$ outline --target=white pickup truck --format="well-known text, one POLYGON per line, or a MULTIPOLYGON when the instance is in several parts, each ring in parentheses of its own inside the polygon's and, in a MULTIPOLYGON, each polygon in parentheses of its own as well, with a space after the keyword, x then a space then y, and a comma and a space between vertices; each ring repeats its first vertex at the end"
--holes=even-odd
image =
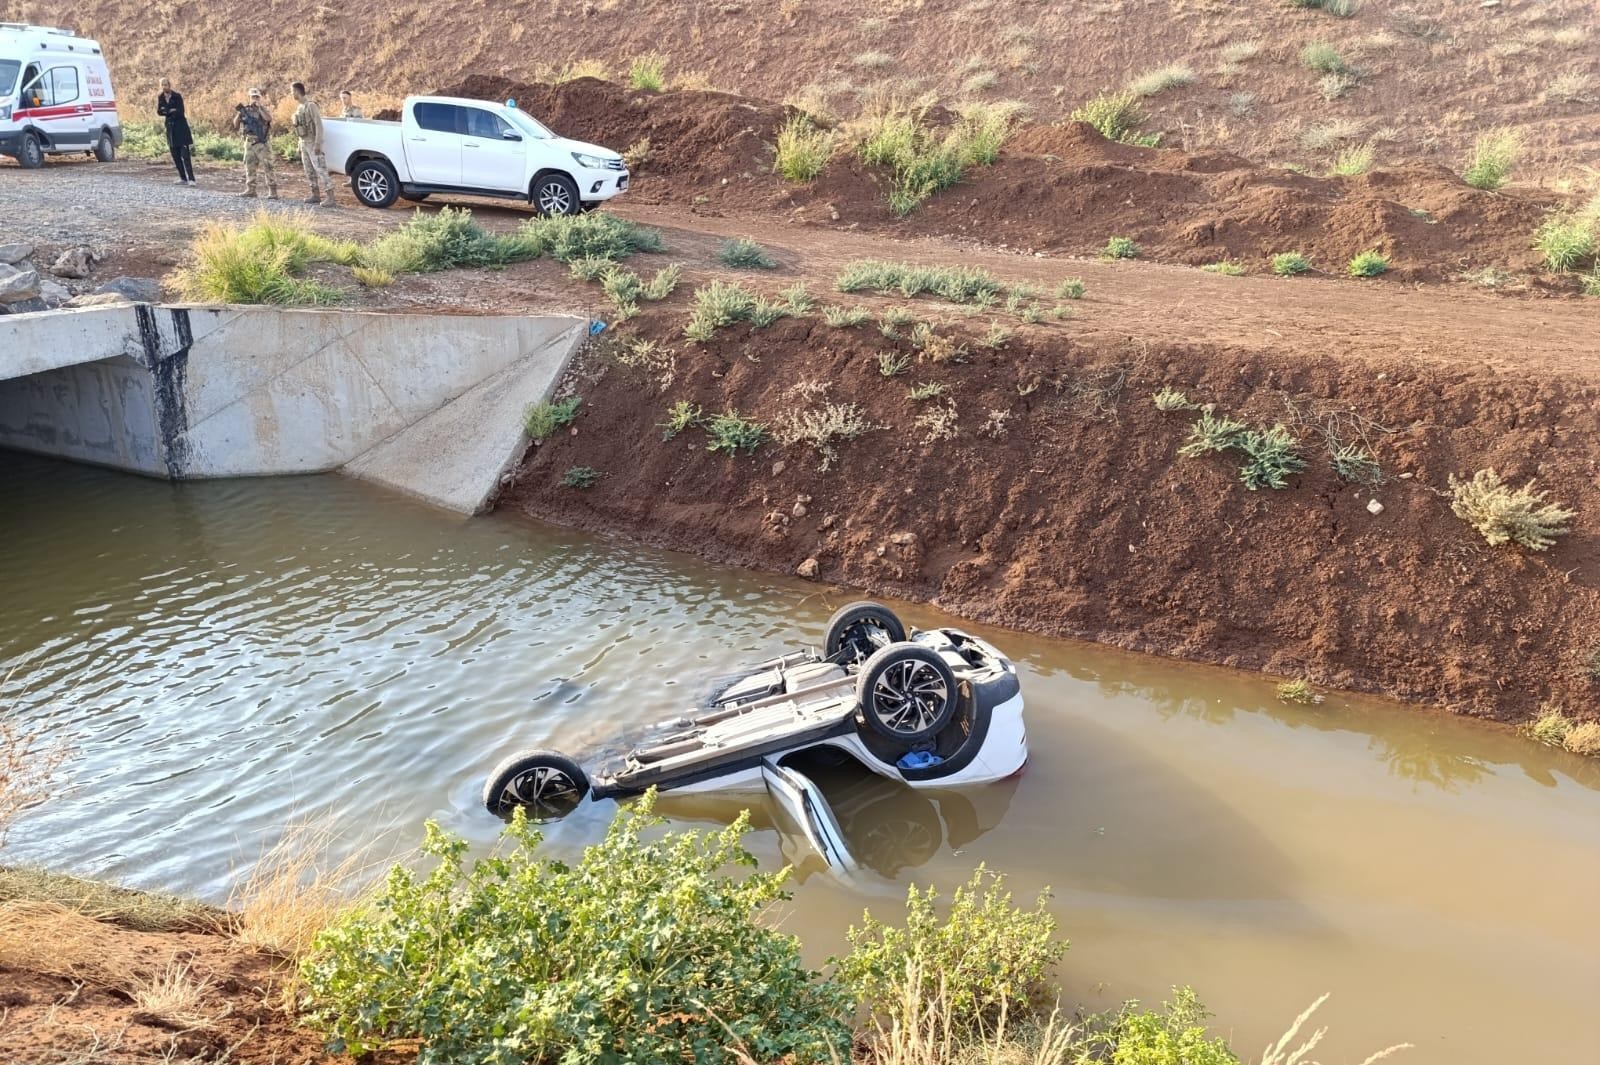
POLYGON ((466 98, 410 97, 403 104, 401 120, 325 119, 325 151, 329 168, 348 176, 355 196, 368 207, 387 208, 397 197, 418 202, 437 192, 524 199, 544 215, 575 214, 627 190, 630 175, 620 155, 609 149, 560 137, 525 112, 511 106, 466 98))

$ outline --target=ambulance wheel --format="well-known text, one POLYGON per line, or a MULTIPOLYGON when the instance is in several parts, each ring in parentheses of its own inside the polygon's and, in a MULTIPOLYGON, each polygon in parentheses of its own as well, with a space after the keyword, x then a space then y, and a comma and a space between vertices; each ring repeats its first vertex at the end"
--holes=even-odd
POLYGON ((94 157, 100 162, 105 163, 113 162, 115 156, 115 145, 110 133, 102 128, 93 150, 94 157))
POLYGON ((391 206, 398 195, 398 182, 395 172, 388 163, 380 159, 367 159, 355 164, 350 175, 351 187, 357 199, 366 206, 381 209, 391 206))
POLYGON ((958 695, 954 674, 938 653, 922 645, 907 642, 891 644, 873 653, 862 666, 857 682, 858 705, 865 725, 879 736, 904 744, 912 744, 932 739, 950 723, 956 712, 958 695))
POLYGON ((531 200, 538 213, 543 216, 571 215, 579 212, 581 205, 578 189, 568 176, 558 173, 548 173, 537 178, 532 185, 531 200))
POLYGON ((19 148, 17 158, 21 168, 33 169, 41 167, 44 161, 44 155, 42 147, 36 135, 30 133, 23 135, 19 148))
POLYGON ((575 810, 589 792, 589 786, 585 773, 575 761, 559 753, 546 750, 523 751, 506 759, 490 775, 483 790, 483 800, 487 810, 498 817, 509 818, 517 807, 525 808, 529 819, 538 822, 558 820, 575 810))
POLYGON ((905 641, 906 633, 903 623, 886 607, 870 601, 861 601, 846 605, 832 615, 827 625, 823 656, 829 660, 850 664, 859 663, 884 646, 905 641))

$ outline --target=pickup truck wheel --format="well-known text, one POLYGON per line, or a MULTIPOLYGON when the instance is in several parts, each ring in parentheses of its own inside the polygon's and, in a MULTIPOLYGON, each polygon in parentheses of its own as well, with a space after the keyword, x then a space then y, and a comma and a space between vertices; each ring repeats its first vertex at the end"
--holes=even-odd
POLYGON ((577 214, 582 208, 577 186, 564 174, 547 174, 535 180, 532 190, 532 202, 539 214, 545 216, 577 214))
POLYGON ((98 161, 104 163, 112 162, 115 157, 115 144, 109 131, 102 129, 94 147, 93 154, 98 161))
POLYGON ((17 158, 21 167, 29 169, 39 168, 44 163, 44 155, 42 147, 36 135, 30 133, 23 136, 19 147, 17 158))
POLYGON ((956 681, 952 671, 936 651, 912 642, 899 642, 883 647, 871 655, 862 666, 857 681, 857 698, 865 727, 882 737, 909 745, 933 739, 956 714, 958 697, 956 681))
POLYGON ((357 199, 367 206, 382 209, 392 205, 399 192, 398 180, 392 167, 382 159, 366 159, 355 165, 350 176, 351 187, 357 199))
POLYGON ((550 750, 531 750, 513 755, 497 766, 485 783, 483 801, 487 809, 496 816, 509 818, 516 807, 524 807, 530 820, 541 822, 558 820, 575 810, 589 792, 589 782, 581 767, 570 758, 550 750))

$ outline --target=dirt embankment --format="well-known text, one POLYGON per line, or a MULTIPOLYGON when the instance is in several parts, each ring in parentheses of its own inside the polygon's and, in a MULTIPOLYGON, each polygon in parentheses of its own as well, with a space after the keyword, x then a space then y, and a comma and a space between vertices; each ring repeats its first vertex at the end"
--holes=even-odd
POLYGON ((675 355, 670 387, 596 348, 569 379, 586 400, 572 433, 533 451, 504 503, 541 518, 694 552, 712 560, 789 573, 815 559, 817 579, 923 600, 982 621, 1289 676, 1515 722, 1549 699, 1587 717, 1600 701, 1600 684, 1582 665, 1600 640, 1600 390, 1583 377, 1510 377, 1482 367, 1425 365, 1403 358, 1341 361, 1309 350, 1251 350, 1150 339, 1020 337, 991 352, 970 344, 966 362, 919 361, 904 341, 888 343, 873 326, 831 330, 814 318, 788 319, 760 332, 735 324, 702 348, 681 340, 682 317, 657 311, 629 326, 675 355), (859 403, 877 429, 840 446, 838 462, 824 473, 809 446, 765 444, 755 456, 711 453, 699 428, 664 442, 661 427, 669 403, 688 400, 709 413, 732 409, 770 424, 824 399, 795 392, 800 382, 827 383, 831 400, 859 403), (1577 514, 1570 534, 1545 554, 1489 545, 1450 511, 1445 481, 1489 465, 1519 484, 1531 476, 1577 514), (1193 413, 1157 411, 1150 395, 1168 386, 1263 428, 1282 421, 1297 435, 1309 464, 1284 490, 1246 491, 1233 456, 1179 456, 1193 413), (1383 484, 1353 485, 1332 472, 1328 445, 1365 442, 1381 465, 1383 484), (561 475, 573 465, 599 469, 601 481, 588 491, 560 486, 561 475), (929 410, 952 409, 954 437, 930 441, 929 410), (912 360, 901 376, 883 377, 877 354, 895 348, 912 360), (919 403, 908 397, 909 385, 943 385, 945 394, 919 403))
MULTIPOLYGON (((947 235, 1034 251, 1094 256, 1114 234, 1135 239, 1144 258, 1198 265, 1230 259, 1259 274, 1276 252, 1297 251, 1309 256, 1315 271, 1343 277, 1350 257, 1373 249, 1390 257, 1390 270, 1378 282, 1447 280, 1488 267, 1523 276, 1541 271, 1530 238, 1556 197, 1532 192, 1490 193, 1472 188, 1444 167, 1426 163, 1376 171, 1357 177, 1312 177, 1227 154, 1141 148, 1109 141, 1084 123, 1025 126, 1011 138, 995 166, 970 168, 960 184, 935 195, 905 219, 895 218, 886 203, 890 174, 841 149, 816 182, 793 186, 772 172, 773 143, 792 109, 766 101, 707 91, 640 92, 591 78, 554 85, 529 84, 498 76, 477 76, 437 89, 440 94, 497 100, 511 98, 565 135, 624 148, 649 142, 630 200, 684 205, 698 211, 740 211, 836 227, 864 228, 904 235, 947 235)), ((1540 288, 1576 292, 1576 281, 1545 278, 1540 288)))

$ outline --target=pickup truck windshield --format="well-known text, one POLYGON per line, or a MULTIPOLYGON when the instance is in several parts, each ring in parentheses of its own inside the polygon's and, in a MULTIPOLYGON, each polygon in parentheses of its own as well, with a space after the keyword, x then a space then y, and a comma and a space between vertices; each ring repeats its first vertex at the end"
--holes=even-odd
POLYGON ((0 60, 0 96, 9 96, 15 85, 16 79, 21 67, 20 61, 12 60, 0 60))
POLYGON ((540 139, 549 139, 555 135, 550 130, 524 112, 516 109, 508 109, 505 114, 510 117, 511 121, 526 133, 540 139))

